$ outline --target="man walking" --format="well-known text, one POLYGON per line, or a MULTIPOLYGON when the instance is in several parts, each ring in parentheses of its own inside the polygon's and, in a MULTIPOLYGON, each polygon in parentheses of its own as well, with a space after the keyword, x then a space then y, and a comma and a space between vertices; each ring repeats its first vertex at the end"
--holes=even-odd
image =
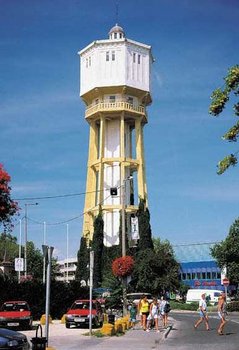
POLYGON ((220 319, 220 325, 219 323, 218 333, 219 335, 223 335, 223 330, 226 323, 226 295, 225 293, 221 293, 221 295, 218 300, 218 315, 220 319))

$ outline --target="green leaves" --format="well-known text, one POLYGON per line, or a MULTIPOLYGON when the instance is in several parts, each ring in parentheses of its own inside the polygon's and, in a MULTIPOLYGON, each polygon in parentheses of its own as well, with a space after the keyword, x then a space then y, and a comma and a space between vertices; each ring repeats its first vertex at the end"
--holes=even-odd
POLYGON ((227 156, 218 163, 217 168, 218 166, 217 174, 220 175, 224 173, 230 166, 235 166, 237 163, 237 158, 232 154, 228 156, 227 156))
MULTIPOLYGON (((228 75, 224 78, 225 84, 223 89, 219 88, 213 91, 211 97, 212 101, 209 109, 209 113, 214 116, 218 116, 224 109, 232 93, 237 97, 239 94, 239 65, 236 65, 228 69, 228 75)), ((235 154, 231 154, 223 159, 218 163, 218 169, 217 174, 221 175, 231 166, 235 166, 237 163, 237 158, 235 154)), ((223 139, 231 142, 236 142, 239 132, 239 121, 234 125, 224 134, 223 139)), ((239 101, 233 105, 233 112, 237 118, 239 115, 239 101)))

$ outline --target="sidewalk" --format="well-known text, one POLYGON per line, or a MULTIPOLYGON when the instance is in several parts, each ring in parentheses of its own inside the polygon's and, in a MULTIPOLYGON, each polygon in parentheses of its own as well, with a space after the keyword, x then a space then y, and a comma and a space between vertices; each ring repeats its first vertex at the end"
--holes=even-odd
POLYGON ((166 338, 172 327, 171 323, 166 329, 160 328, 160 332, 158 333, 154 330, 150 330, 150 332, 143 331, 141 328, 131 329, 127 331, 124 335, 116 337, 117 336, 110 337, 106 337, 98 339, 98 343, 94 337, 90 338, 85 342, 86 348, 90 349, 99 350, 146 350, 159 349, 160 343, 166 338))

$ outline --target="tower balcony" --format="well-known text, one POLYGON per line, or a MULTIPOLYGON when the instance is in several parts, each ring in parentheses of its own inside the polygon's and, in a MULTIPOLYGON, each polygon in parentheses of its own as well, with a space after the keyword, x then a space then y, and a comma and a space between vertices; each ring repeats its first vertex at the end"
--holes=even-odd
POLYGON ((106 112, 116 113, 114 112, 121 112, 123 111, 128 113, 129 114, 139 116, 144 116, 147 122, 147 118, 146 109, 144 106, 138 106, 128 102, 122 101, 117 101, 115 102, 101 102, 97 104, 91 105, 89 105, 86 109, 85 114, 85 118, 88 119, 95 118, 93 117, 99 113, 106 112))

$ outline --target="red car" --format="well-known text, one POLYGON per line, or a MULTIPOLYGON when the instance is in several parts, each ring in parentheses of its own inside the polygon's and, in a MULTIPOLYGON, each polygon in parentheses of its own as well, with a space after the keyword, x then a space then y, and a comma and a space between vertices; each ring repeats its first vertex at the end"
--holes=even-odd
MULTIPOLYGON (((65 324, 66 328, 70 328, 71 325, 78 326, 84 325, 88 325, 89 327, 90 307, 90 300, 76 300, 72 305, 68 311, 65 317, 65 324)), ((92 325, 96 327, 101 327, 103 323, 103 312, 100 304, 97 300, 93 300, 92 303, 92 325)))
POLYGON ((28 303, 25 301, 7 301, 1 306, 0 313, 0 327, 11 328, 31 329, 32 327, 32 318, 30 309, 28 303))

